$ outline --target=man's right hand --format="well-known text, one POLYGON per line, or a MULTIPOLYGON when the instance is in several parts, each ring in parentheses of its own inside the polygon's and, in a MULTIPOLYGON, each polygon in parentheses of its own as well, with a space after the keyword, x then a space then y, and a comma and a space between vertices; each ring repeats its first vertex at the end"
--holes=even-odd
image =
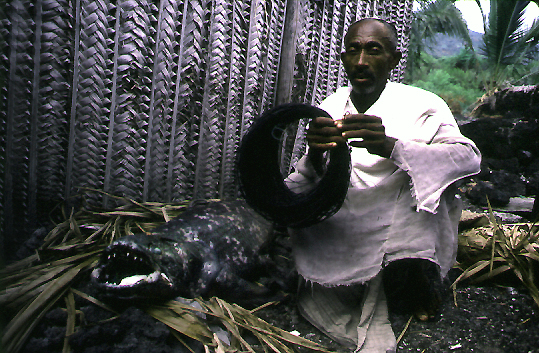
POLYGON ((318 117, 311 120, 307 133, 307 141, 311 149, 316 149, 322 151, 328 150, 333 148, 340 144, 346 144, 346 139, 342 135, 341 129, 337 128, 335 120, 327 117, 318 117))

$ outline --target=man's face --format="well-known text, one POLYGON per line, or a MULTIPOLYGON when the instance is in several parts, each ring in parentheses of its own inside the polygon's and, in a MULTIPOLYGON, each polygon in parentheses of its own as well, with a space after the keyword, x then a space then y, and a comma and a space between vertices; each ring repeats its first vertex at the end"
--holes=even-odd
POLYGON ((373 20, 371 21, 365 21, 355 25, 350 28, 345 41, 345 51, 341 55, 341 59, 355 93, 361 96, 379 96, 385 86, 391 70, 397 65, 400 58, 400 52, 392 50, 390 39, 390 30, 381 22, 373 20))

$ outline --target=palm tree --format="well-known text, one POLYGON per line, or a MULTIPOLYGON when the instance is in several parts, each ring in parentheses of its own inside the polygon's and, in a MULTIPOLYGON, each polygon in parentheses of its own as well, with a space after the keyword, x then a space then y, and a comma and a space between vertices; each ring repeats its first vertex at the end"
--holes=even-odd
MULTIPOLYGON (((539 20, 534 21, 532 27, 526 30, 522 29, 524 12, 530 1, 520 1, 508 0, 502 1, 490 0, 490 13, 487 20, 484 14, 483 18, 485 33, 483 36, 483 43, 480 48, 482 53, 485 57, 489 68, 487 71, 489 76, 485 81, 485 88, 487 92, 502 86, 508 78, 515 66, 521 66, 527 64, 537 53, 537 45, 539 42, 539 20)), ((476 1, 482 13, 484 13, 479 0, 476 1)), ((539 4, 539 1, 534 1, 539 4)))
POLYGON ((408 52, 408 72, 410 79, 413 79, 413 74, 415 69, 420 66, 421 60, 421 54, 426 40, 433 38, 436 33, 446 34, 456 36, 462 39, 467 47, 473 50, 472 43, 466 23, 463 19, 461 13, 454 5, 454 0, 420 0, 420 9, 414 15, 411 25, 411 31, 408 52))

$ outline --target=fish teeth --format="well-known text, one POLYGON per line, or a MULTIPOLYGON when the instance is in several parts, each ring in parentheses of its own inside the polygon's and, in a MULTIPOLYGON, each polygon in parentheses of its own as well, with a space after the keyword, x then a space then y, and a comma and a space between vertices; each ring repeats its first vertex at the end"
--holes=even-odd
POLYGON ((159 277, 160 273, 158 271, 154 271, 154 272, 150 274, 147 278, 148 282, 152 283, 157 281, 159 277))
POLYGON ((149 276, 143 275, 134 275, 122 279, 118 286, 122 287, 123 286, 131 286, 136 284, 139 282, 143 281, 147 281, 148 277, 149 276))
POLYGON ((161 272, 160 274, 161 276, 165 281, 166 282, 170 284, 171 282, 171 281, 166 274, 161 272))
POLYGON ((150 283, 156 282, 159 278, 160 272, 156 271, 148 275, 134 275, 127 277, 123 278, 117 286, 120 287, 130 287, 135 285, 141 282, 145 282, 150 283))

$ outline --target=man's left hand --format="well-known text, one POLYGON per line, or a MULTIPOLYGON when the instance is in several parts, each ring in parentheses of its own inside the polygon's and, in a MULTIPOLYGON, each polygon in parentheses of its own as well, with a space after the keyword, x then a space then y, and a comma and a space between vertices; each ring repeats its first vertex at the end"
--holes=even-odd
POLYGON ((396 139, 388 136, 385 133, 385 128, 382 123, 382 119, 376 116, 361 114, 351 114, 345 116, 343 119, 336 122, 337 127, 342 131, 343 138, 348 139, 357 139, 359 140, 348 141, 349 145, 353 147, 359 147, 366 148, 369 153, 378 155, 385 158, 389 158, 392 152, 396 139))

